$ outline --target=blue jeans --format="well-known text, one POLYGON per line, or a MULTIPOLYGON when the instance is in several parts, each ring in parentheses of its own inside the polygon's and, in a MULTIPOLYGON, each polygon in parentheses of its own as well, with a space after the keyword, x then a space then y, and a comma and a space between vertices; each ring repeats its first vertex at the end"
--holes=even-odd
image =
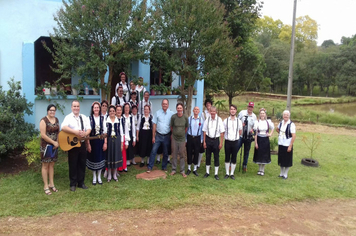
POLYGON ((249 139, 245 139, 241 137, 239 139, 238 145, 238 149, 237 153, 239 151, 242 146, 243 143, 244 145, 244 152, 243 167, 246 167, 248 162, 250 147, 251 149, 251 140, 249 139))
POLYGON ((162 166, 162 170, 166 170, 167 169, 168 153, 168 147, 171 135, 169 134, 165 135, 161 135, 157 133, 156 132, 155 139, 155 143, 154 143, 150 154, 149 161, 148 169, 151 170, 153 168, 156 155, 157 155, 157 151, 161 144, 162 146, 163 144, 163 155, 162 166))

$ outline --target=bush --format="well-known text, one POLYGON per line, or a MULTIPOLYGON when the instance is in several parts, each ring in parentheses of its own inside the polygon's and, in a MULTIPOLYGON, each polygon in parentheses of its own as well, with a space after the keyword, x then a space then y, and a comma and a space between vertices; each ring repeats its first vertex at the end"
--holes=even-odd
POLYGON ((21 87, 20 82, 15 82, 12 77, 8 83, 10 88, 7 92, 3 90, 2 86, 0 86, 0 125, 0 158, 5 156, 10 153, 16 150, 22 150, 26 142, 31 139, 32 136, 39 133, 36 130, 34 125, 29 123, 25 122, 24 117, 25 114, 30 115, 32 114, 31 108, 33 107, 33 103, 28 103, 25 97, 22 96, 20 91, 21 87))
POLYGON ((22 153, 22 155, 25 155, 29 165, 30 165, 33 163, 39 163, 41 159, 40 156, 40 141, 41 139, 39 135, 34 135, 30 140, 25 143, 24 149, 22 153))

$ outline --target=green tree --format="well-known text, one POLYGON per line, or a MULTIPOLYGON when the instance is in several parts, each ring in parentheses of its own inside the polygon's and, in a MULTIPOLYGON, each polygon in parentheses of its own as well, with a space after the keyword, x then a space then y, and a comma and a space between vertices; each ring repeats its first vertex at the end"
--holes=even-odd
POLYGON ((220 76, 232 59, 232 57, 226 55, 226 48, 231 48, 232 42, 228 37, 229 33, 228 24, 223 21, 224 11, 224 7, 220 4, 218 0, 155 0, 151 2, 153 6, 151 13, 154 23, 154 29, 153 34, 155 35, 153 43, 156 51, 153 55, 153 60, 157 60, 157 57, 165 61, 165 69, 167 73, 175 72, 180 78, 182 87, 181 90, 187 85, 187 98, 182 96, 183 100, 186 104, 186 109, 189 116, 191 109, 191 105, 193 93, 193 87, 196 80, 205 79, 215 79, 220 76))
POLYGON ((91 84, 98 84, 102 89, 102 98, 107 99, 109 87, 110 87, 115 70, 128 70, 131 60, 144 60, 148 58, 146 40, 149 39, 149 32, 150 21, 147 15, 146 1, 122 0, 118 1, 114 0, 71 0, 63 1, 63 6, 57 13, 54 18, 57 24, 54 28, 54 33, 50 35, 55 49, 52 53, 56 66, 53 70, 61 74, 61 78, 70 78, 75 74, 80 76, 83 81, 87 81, 91 84), (104 77, 107 72, 109 72, 108 84, 105 84, 104 77))
POLYGON ((264 16, 263 18, 259 18, 256 22, 256 29, 254 32, 253 36, 256 41, 263 45, 264 49, 265 48, 269 47, 272 41, 278 39, 281 32, 281 30, 284 25, 282 21, 278 19, 279 20, 273 20, 273 18, 272 17, 264 16))
MULTIPOLYGON (((306 48, 312 49, 316 49, 317 42, 316 41, 318 37, 318 26, 316 21, 311 18, 307 15, 306 16, 302 16, 297 18, 296 21, 296 32, 295 37, 296 47, 296 51, 299 52, 305 47, 306 48)), ((292 26, 290 25, 284 25, 281 30, 280 34, 279 35, 279 39, 287 43, 290 43, 291 39, 292 30, 292 26)))
POLYGON ((258 19, 262 5, 259 1, 253 0, 220 0, 220 2, 224 4, 225 8, 224 20, 228 22, 231 30, 230 37, 234 42, 235 47, 238 51, 231 65, 231 69, 225 73, 226 76, 222 84, 222 88, 229 98, 229 104, 231 104, 233 98, 248 88, 252 81, 255 82, 261 77, 260 68, 264 67, 263 61, 258 49, 251 39, 251 37, 255 29, 255 24, 258 19))

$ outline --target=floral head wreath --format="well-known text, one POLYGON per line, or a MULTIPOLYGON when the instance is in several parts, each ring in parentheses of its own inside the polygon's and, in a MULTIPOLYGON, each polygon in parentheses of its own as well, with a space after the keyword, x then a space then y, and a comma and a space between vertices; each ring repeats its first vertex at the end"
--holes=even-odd
POLYGON ((120 78, 123 74, 124 75, 126 76, 125 72, 122 72, 119 74, 120 78))
POLYGON ((267 112, 265 108, 261 108, 259 111, 259 112, 264 111, 266 114, 267 112))

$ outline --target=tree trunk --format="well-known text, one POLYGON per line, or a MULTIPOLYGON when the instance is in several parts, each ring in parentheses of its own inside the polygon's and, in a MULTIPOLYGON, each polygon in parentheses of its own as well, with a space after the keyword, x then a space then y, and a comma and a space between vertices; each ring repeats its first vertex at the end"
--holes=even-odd
POLYGON ((192 85, 188 87, 188 93, 186 103, 187 103, 186 105, 187 113, 186 113, 188 117, 191 115, 192 101, 193 91, 193 87, 192 85))
POLYGON ((229 99, 229 107, 232 103, 232 101, 233 97, 232 94, 228 93, 230 94, 227 94, 229 99))

